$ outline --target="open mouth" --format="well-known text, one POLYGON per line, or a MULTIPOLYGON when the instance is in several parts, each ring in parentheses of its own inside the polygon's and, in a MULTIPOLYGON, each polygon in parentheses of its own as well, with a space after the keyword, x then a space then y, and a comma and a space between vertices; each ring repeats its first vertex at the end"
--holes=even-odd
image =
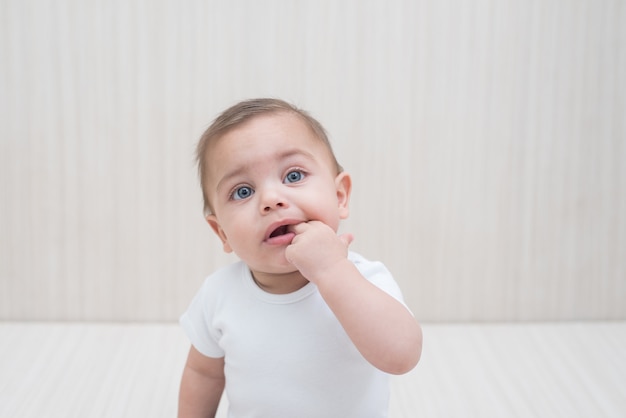
POLYGON ((289 226, 287 225, 282 225, 277 228, 270 234, 269 238, 272 238, 287 234, 287 233, 291 232, 289 230, 289 226))

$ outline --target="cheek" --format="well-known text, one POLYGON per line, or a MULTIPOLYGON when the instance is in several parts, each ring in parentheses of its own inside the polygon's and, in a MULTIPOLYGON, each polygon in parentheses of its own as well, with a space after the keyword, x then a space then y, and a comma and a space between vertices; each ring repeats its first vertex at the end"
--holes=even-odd
POLYGON ((230 216, 226 219, 224 221, 222 225, 224 232, 227 237, 229 243, 235 252, 240 248, 244 248, 251 240, 252 236, 254 233, 252 229, 255 223, 254 221, 240 213, 232 210, 231 215, 238 215, 236 216, 230 216))
POLYGON ((338 199, 334 195, 329 193, 327 198, 322 200, 318 198, 311 201, 311 205, 315 217, 325 223, 336 231, 338 229, 340 221, 343 217, 339 205, 338 199))

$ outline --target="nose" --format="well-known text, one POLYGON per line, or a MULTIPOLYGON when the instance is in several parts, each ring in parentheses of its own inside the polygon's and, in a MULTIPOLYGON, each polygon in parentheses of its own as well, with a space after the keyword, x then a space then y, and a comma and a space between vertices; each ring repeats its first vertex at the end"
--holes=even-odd
POLYGON ((277 209, 287 208, 288 206, 287 200, 285 198, 279 191, 273 188, 267 188, 261 192, 262 196, 260 200, 260 209, 261 213, 266 214, 271 212, 277 209))

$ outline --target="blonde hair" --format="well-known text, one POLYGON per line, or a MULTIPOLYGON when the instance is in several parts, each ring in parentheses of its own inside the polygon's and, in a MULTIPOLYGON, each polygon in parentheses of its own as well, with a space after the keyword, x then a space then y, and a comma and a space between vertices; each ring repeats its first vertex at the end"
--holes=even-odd
POLYGON ((204 204, 204 212, 206 216, 212 213, 206 185, 206 176, 208 169, 207 154, 211 144, 235 127, 239 126, 257 116, 283 112, 291 113, 301 118, 314 134, 327 148, 338 173, 343 171, 335 156, 326 132, 322 125, 307 112, 293 105, 282 100, 270 98, 259 98, 242 101, 227 109, 219 115, 200 137, 196 149, 196 159, 198 166, 198 173, 202 189, 204 204))

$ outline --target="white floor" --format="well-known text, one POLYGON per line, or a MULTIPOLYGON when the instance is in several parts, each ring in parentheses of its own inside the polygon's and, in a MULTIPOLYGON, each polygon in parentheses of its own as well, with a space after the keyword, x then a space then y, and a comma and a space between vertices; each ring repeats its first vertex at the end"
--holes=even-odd
MULTIPOLYGON (((626 322, 588 323, 530 324, 424 325, 425 343, 421 362, 413 372, 392 380, 391 418, 412 417, 626 417, 626 322)), ((76 324, 0 323, 0 418, 85 417, 175 417, 179 378, 188 348, 187 340, 176 324, 76 324)), ((225 417, 225 402, 217 416, 225 417)))

